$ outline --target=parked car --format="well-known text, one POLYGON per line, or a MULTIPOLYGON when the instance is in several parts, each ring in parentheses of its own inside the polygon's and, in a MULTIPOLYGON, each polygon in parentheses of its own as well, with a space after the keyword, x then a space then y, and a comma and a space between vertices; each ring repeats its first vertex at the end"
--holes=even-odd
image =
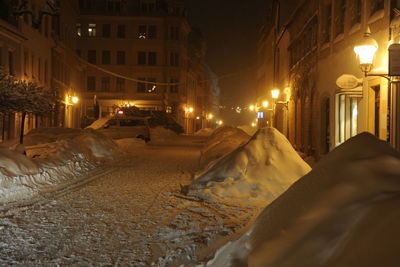
POLYGON ((146 141, 150 141, 150 132, 148 118, 146 117, 115 117, 107 120, 103 126, 96 130, 114 139, 131 138, 140 138, 146 141))

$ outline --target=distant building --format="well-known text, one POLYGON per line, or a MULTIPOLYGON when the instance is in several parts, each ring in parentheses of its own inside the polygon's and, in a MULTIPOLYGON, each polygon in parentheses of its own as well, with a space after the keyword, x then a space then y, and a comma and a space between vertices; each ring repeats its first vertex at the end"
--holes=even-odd
POLYGON ((357 133, 367 131, 399 148, 400 144, 399 119, 399 90, 395 84, 390 84, 387 79, 379 76, 364 77, 353 49, 356 44, 361 41, 368 26, 373 37, 380 45, 375 57, 373 73, 388 73, 388 44, 399 40, 399 1, 379 0, 359 0, 355 1, 333 0, 323 0, 301 1, 295 10, 283 0, 275 1, 272 23, 266 23, 269 27, 264 28, 261 32, 258 46, 261 59, 258 72, 259 90, 259 97, 269 97, 271 89, 278 88, 282 91, 276 107, 275 118, 275 126, 287 135, 297 149, 318 158, 357 133), (357 87, 349 90, 339 88, 335 81, 343 74, 352 74, 364 82, 357 87))
MULTIPOLYGON (((19 79, 31 80, 53 91, 60 99, 55 112, 44 118, 29 116, 26 129, 44 126, 82 127, 99 117, 114 115, 118 107, 132 105, 144 110, 164 111, 174 116, 178 123, 184 126, 186 133, 192 133, 205 125, 201 122, 210 109, 209 98, 212 88, 209 77, 209 72, 204 63, 205 47, 201 34, 197 30, 193 31, 187 21, 184 0, 134 0, 130 1, 112 0, 49 1, 58 8, 58 16, 39 16, 40 12, 49 9, 45 1, 29 0, 23 10, 28 11, 19 14, 13 13, 19 8, 19 1, 0 1, 0 65, 19 79)), ((18 126, 19 114, 1 114, 0 119, 1 141, 18 136, 18 126)))

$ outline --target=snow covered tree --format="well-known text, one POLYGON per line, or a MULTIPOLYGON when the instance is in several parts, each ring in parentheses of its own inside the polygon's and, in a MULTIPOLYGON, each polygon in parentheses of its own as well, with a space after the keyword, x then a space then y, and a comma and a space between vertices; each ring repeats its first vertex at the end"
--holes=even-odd
POLYGON ((20 143, 23 144, 23 136, 25 123, 25 119, 27 114, 43 115, 47 114, 53 110, 57 100, 54 94, 33 82, 18 80, 14 77, 0 70, 0 113, 16 113, 20 112, 22 115, 21 126, 20 143))

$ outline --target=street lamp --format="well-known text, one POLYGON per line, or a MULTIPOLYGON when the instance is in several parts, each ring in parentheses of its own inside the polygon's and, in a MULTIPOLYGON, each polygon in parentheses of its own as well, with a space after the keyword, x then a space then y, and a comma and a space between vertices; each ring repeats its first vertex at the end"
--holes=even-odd
POLYGON ((271 89, 271 94, 273 99, 275 100, 279 98, 280 92, 280 90, 278 89, 273 89, 272 91, 271 89))
POLYGON ((269 104, 269 102, 268 101, 264 101, 263 100, 262 105, 264 108, 268 108, 269 104))
POLYGON ((375 54, 378 49, 378 44, 376 40, 371 37, 371 33, 369 29, 369 27, 365 33, 364 32, 364 37, 361 42, 354 47, 354 51, 359 59, 360 68, 364 73, 366 77, 368 74, 372 69, 373 65, 373 61, 375 54))

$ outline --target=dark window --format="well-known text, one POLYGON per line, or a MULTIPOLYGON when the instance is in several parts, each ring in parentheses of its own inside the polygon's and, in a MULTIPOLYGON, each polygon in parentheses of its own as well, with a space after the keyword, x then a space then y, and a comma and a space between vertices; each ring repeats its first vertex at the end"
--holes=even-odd
POLYGON ((325 6, 325 18, 323 30, 322 37, 323 38, 322 41, 324 43, 330 42, 331 38, 331 34, 332 18, 332 4, 329 4, 325 6))
POLYGON ((378 139, 379 138, 380 122, 380 110, 381 112, 380 105, 380 86, 374 86, 373 89, 375 93, 375 106, 374 104, 375 118, 374 128, 375 135, 378 139))
POLYGON ((9 71, 9 72, 11 75, 15 75, 14 59, 14 53, 11 51, 9 51, 8 54, 9 71))
POLYGON ((180 30, 179 26, 170 26, 170 39, 173 40, 179 40, 180 36, 180 30))
POLYGON ((111 35, 111 25, 109 24, 103 24, 102 27, 102 36, 105 38, 109 38, 111 35))
POLYGON ((138 52, 138 64, 141 65, 145 65, 146 63, 146 53, 144 52, 138 52))
POLYGON ((170 55, 170 65, 173 66, 179 66, 179 54, 175 52, 171 52, 170 55))
POLYGON ((106 92, 110 91, 110 78, 108 77, 102 77, 101 82, 101 89, 102 91, 106 91, 106 92))
POLYGON ((110 53, 111 55, 110 51, 102 51, 102 64, 110 64, 110 53))
POLYGON ((96 50, 88 50, 88 62, 94 64, 96 64, 96 50))
POLYGON ((87 91, 95 91, 96 85, 96 78, 93 76, 88 76, 87 79, 87 91))
POLYGON ((337 7, 335 19, 335 36, 344 33, 345 18, 346 10, 346 0, 337 0, 337 7))
POLYGON ((125 51, 117 51, 117 64, 120 65, 124 65, 125 63, 125 51))
MULTIPOLYGON (((146 84, 141 82, 137 82, 137 92, 140 93, 145 93, 146 91, 146 84)), ((144 78, 138 78, 138 80, 145 81, 147 80, 144 78)))
POLYGON ((141 39, 146 39, 147 37, 147 26, 145 25, 139 25, 138 30, 138 38, 141 39))
POLYGON ((158 87, 154 84, 151 83, 156 83, 156 79, 154 78, 138 78, 138 80, 146 81, 150 83, 146 83, 138 82, 137 85, 137 92, 140 93, 156 93, 156 88, 158 87))
POLYGON ((383 10, 384 8, 384 0, 372 0, 374 1, 370 1, 370 15, 372 15, 376 12, 380 10, 383 10))
POLYGON ((117 30, 117 37, 120 38, 125 38, 125 25, 118 25, 117 30))
POLYGON ((177 79, 172 79, 171 78, 170 83, 173 83, 173 85, 170 85, 170 92, 173 93, 179 93, 179 80, 177 79), (175 83, 177 84, 174 84, 175 83))
POLYGON ((360 0, 352 0, 351 17, 351 26, 352 26, 358 23, 361 23, 361 19, 362 1, 360 0))
POLYGON ((148 65, 156 65, 157 63, 157 56, 156 52, 149 52, 148 55, 148 65))
POLYGON ((121 78, 117 78, 116 81, 116 91, 119 91, 120 92, 125 90, 125 79, 121 78))
POLYGON ((148 39, 156 39, 157 37, 157 27, 155 25, 151 25, 149 26, 148 27, 148 39))
POLYGON ((76 53, 80 58, 81 56, 81 51, 82 50, 78 49, 77 48, 76 53))

